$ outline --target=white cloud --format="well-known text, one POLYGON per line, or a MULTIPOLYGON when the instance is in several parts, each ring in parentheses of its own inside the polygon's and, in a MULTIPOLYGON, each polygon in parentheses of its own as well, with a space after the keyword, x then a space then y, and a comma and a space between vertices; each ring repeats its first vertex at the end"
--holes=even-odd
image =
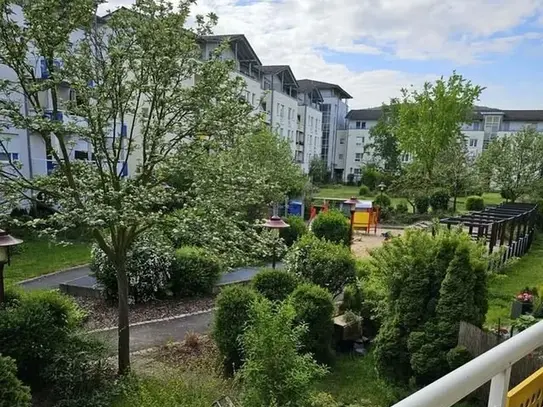
MULTIPOLYGON (((216 13, 220 18, 215 33, 244 33, 264 64, 289 64, 298 78, 310 78, 339 84, 355 97, 351 105, 355 107, 375 106, 398 94, 399 88, 433 79, 440 75, 423 75, 391 70, 356 72, 343 65, 325 62, 322 50, 356 54, 358 58, 382 54, 401 59, 445 59, 460 64, 468 64, 483 60, 488 53, 506 53, 523 41, 542 37, 540 32, 520 34, 511 31, 528 18, 535 16, 543 9, 543 0, 414 0, 267 0, 253 1, 246 5, 238 5, 238 0, 199 0, 193 10, 194 14, 216 13)), ((131 0, 111 0, 109 7, 130 4, 131 0)))

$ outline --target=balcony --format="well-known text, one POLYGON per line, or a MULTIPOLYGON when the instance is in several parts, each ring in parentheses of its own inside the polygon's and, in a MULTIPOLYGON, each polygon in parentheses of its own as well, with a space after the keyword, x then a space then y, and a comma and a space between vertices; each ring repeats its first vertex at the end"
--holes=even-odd
MULTIPOLYGON (((47 65, 46 61, 44 57, 39 57, 35 71, 36 78, 41 79, 47 79, 50 77, 50 73, 47 67, 47 65)), ((62 66, 62 61, 59 59, 54 59, 54 64, 56 68, 61 68, 62 66)))
MULTIPOLYGON (((79 125, 86 126, 86 120, 83 118, 78 116, 66 114, 65 112, 61 111, 57 111, 54 119, 52 119, 53 115, 53 111, 49 109, 44 111, 44 118, 47 118, 51 120, 58 121, 62 122, 66 124, 74 124, 79 125)), ((117 131, 117 135, 121 137, 127 137, 128 129, 126 124, 118 122, 116 127, 117 131)), ((113 131, 113 126, 111 126, 111 132, 113 131)), ((112 133, 110 135, 112 138, 112 133)))
POLYGON ((543 345, 543 320, 486 352, 464 365, 396 404, 392 407, 450 407, 489 381, 491 381, 488 407, 529 407, 542 406, 543 402, 543 368, 534 373, 516 387, 509 391, 509 381, 513 364, 543 345))

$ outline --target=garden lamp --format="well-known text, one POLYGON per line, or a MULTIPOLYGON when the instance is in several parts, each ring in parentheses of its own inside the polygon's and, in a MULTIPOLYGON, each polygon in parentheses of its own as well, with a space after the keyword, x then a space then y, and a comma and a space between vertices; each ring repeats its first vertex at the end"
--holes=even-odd
MULTIPOLYGON (((290 226, 279 217, 277 213, 277 206, 274 207, 273 215, 264 223, 263 227, 273 230, 277 230, 290 227, 290 226)), ((273 248, 272 261, 272 268, 275 269, 276 267, 276 241, 274 240, 273 248)))
POLYGON ((349 241, 349 245, 352 245, 353 236, 354 222, 354 217, 356 210, 356 204, 358 203, 358 199, 356 197, 352 197, 343 203, 350 206, 350 220, 349 241))
POLYGON ((381 201, 382 203, 383 191, 385 190, 386 186, 382 181, 378 186, 378 187, 380 190, 381 201))
POLYGON ((0 305, 4 302, 5 295, 4 286, 4 281, 3 270, 5 265, 10 263, 10 247, 23 243, 23 241, 14 237, 10 235, 4 230, 0 229, 0 305))

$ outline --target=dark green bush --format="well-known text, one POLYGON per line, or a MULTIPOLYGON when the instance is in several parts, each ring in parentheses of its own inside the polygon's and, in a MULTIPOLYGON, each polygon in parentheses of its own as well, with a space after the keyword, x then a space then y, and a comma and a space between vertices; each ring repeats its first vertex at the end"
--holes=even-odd
POLYGON ((470 361, 473 357, 466 347, 462 346, 457 346, 451 349, 447 354, 447 360, 450 370, 454 370, 465 364, 470 361))
POLYGON ((477 196, 470 196, 466 198, 465 206, 466 210, 471 211, 479 211, 483 210, 485 206, 483 197, 477 196))
POLYGON ((29 387, 23 385, 21 381, 17 377, 17 366, 14 359, 7 357, 3 357, 0 353, 0 407, 31 407, 31 396, 29 387))
POLYGON ((502 189, 500 192, 501 197, 507 201, 509 201, 513 200, 514 195, 513 192, 507 189, 502 189))
POLYGON ((409 212, 409 209, 406 203, 402 202, 398 203, 395 209, 395 212, 398 214, 405 214, 409 212))
POLYGON ((288 248, 300 237, 307 233, 308 229, 307 225, 303 219, 299 216, 294 215, 290 215, 283 219, 289 226, 288 228, 284 228, 280 229, 280 236, 284 241, 288 248))
POLYGON ((293 274, 283 270, 263 269, 253 279, 252 284, 254 289, 268 299, 272 301, 282 301, 285 299, 294 291, 298 284, 298 278, 293 274))
POLYGON ((175 255, 175 259, 172 266, 170 278, 170 287, 174 295, 181 296, 192 296, 200 294, 210 294, 219 278, 222 271, 222 266, 218 258, 203 248, 189 246, 185 246, 176 250, 175 255))
POLYGON ((302 284, 291 294, 291 301, 296 311, 298 323, 303 323, 307 324, 308 330, 303 339, 303 349, 312 353, 318 362, 329 364, 333 361, 334 355, 332 348, 333 334, 334 331, 333 322, 334 305, 332 295, 327 290, 313 284, 302 284))
POLYGON ((438 189, 433 192, 429 198, 429 202, 431 207, 433 211, 438 211, 440 210, 445 211, 448 209, 450 198, 450 192, 445 189, 438 189))
POLYGON ((383 194, 379 193, 375 198, 373 202, 373 203, 381 208, 381 209, 390 208, 392 203, 391 199, 387 194, 383 194))
POLYGON ((215 314, 212 335, 217 345, 219 351, 223 359, 225 370, 230 374, 237 370, 242 366, 243 356, 239 341, 249 317, 252 302, 256 299, 258 295, 255 291, 248 287, 242 286, 231 286, 223 289, 217 298, 216 303, 217 310, 215 314))
POLYGON ((361 174, 361 178, 362 184, 367 186, 372 191, 376 190, 378 185, 380 182, 382 174, 376 167, 375 165, 366 165, 362 170, 361 174))
POLYGON ((344 214, 336 210, 332 210, 319 213, 312 223, 312 231, 317 237, 328 240, 334 243, 341 243, 347 245, 349 244, 349 237, 350 225, 348 220, 344 215, 344 214))
POLYGON ((430 203, 430 201, 428 197, 420 195, 420 196, 415 197, 414 201, 416 212, 419 214, 426 214, 428 211, 430 203))
POLYGON ((360 187, 359 191, 359 195, 362 197, 366 197, 370 195, 371 191, 369 187, 365 185, 362 184, 360 187))
POLYGON ((345 246, 336 244, 317 238, 314 234, 309 234, 302 237, 289 251, 285 259, 287 271, 295 274, 301 279, 318 285, 330 291, 332 294, 337 295, 342 292, 344 287, 355 279, 356 262, 349 248, 345 246))
POLYGON ((359 315, 361 314, 363 306, 364 301, 362 292, 356 283, 351 283, 345 287, 343 295, 343 300, 340 309, 342 312, 349 310, 359 315))

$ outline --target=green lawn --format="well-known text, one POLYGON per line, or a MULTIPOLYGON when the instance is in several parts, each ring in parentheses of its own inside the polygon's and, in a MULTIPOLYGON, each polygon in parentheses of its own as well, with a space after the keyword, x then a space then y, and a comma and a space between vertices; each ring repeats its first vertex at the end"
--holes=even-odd
POLYGON ((500 318, 501 323, 509 321, 511 303, 517 293, 526 287, 537 287, 539 292, 543 292, 543 235, 539 235, 537 240, 534 241, 529 253, 513 263, 505 270, 503 274, 492 276, 489 285, 489 309, 486 320, 488 325, 495 325, 500 318))
POLYGON ((5 280, 8 284, 57 271, 69 267, 88 263, 90 259, 90 247, 89 243, 75 242, 67 246, 57 245, 46 240, 29 240, 18 246, 16 252, 11 259, 11 265, 6 267, 4 272, 5 280))

